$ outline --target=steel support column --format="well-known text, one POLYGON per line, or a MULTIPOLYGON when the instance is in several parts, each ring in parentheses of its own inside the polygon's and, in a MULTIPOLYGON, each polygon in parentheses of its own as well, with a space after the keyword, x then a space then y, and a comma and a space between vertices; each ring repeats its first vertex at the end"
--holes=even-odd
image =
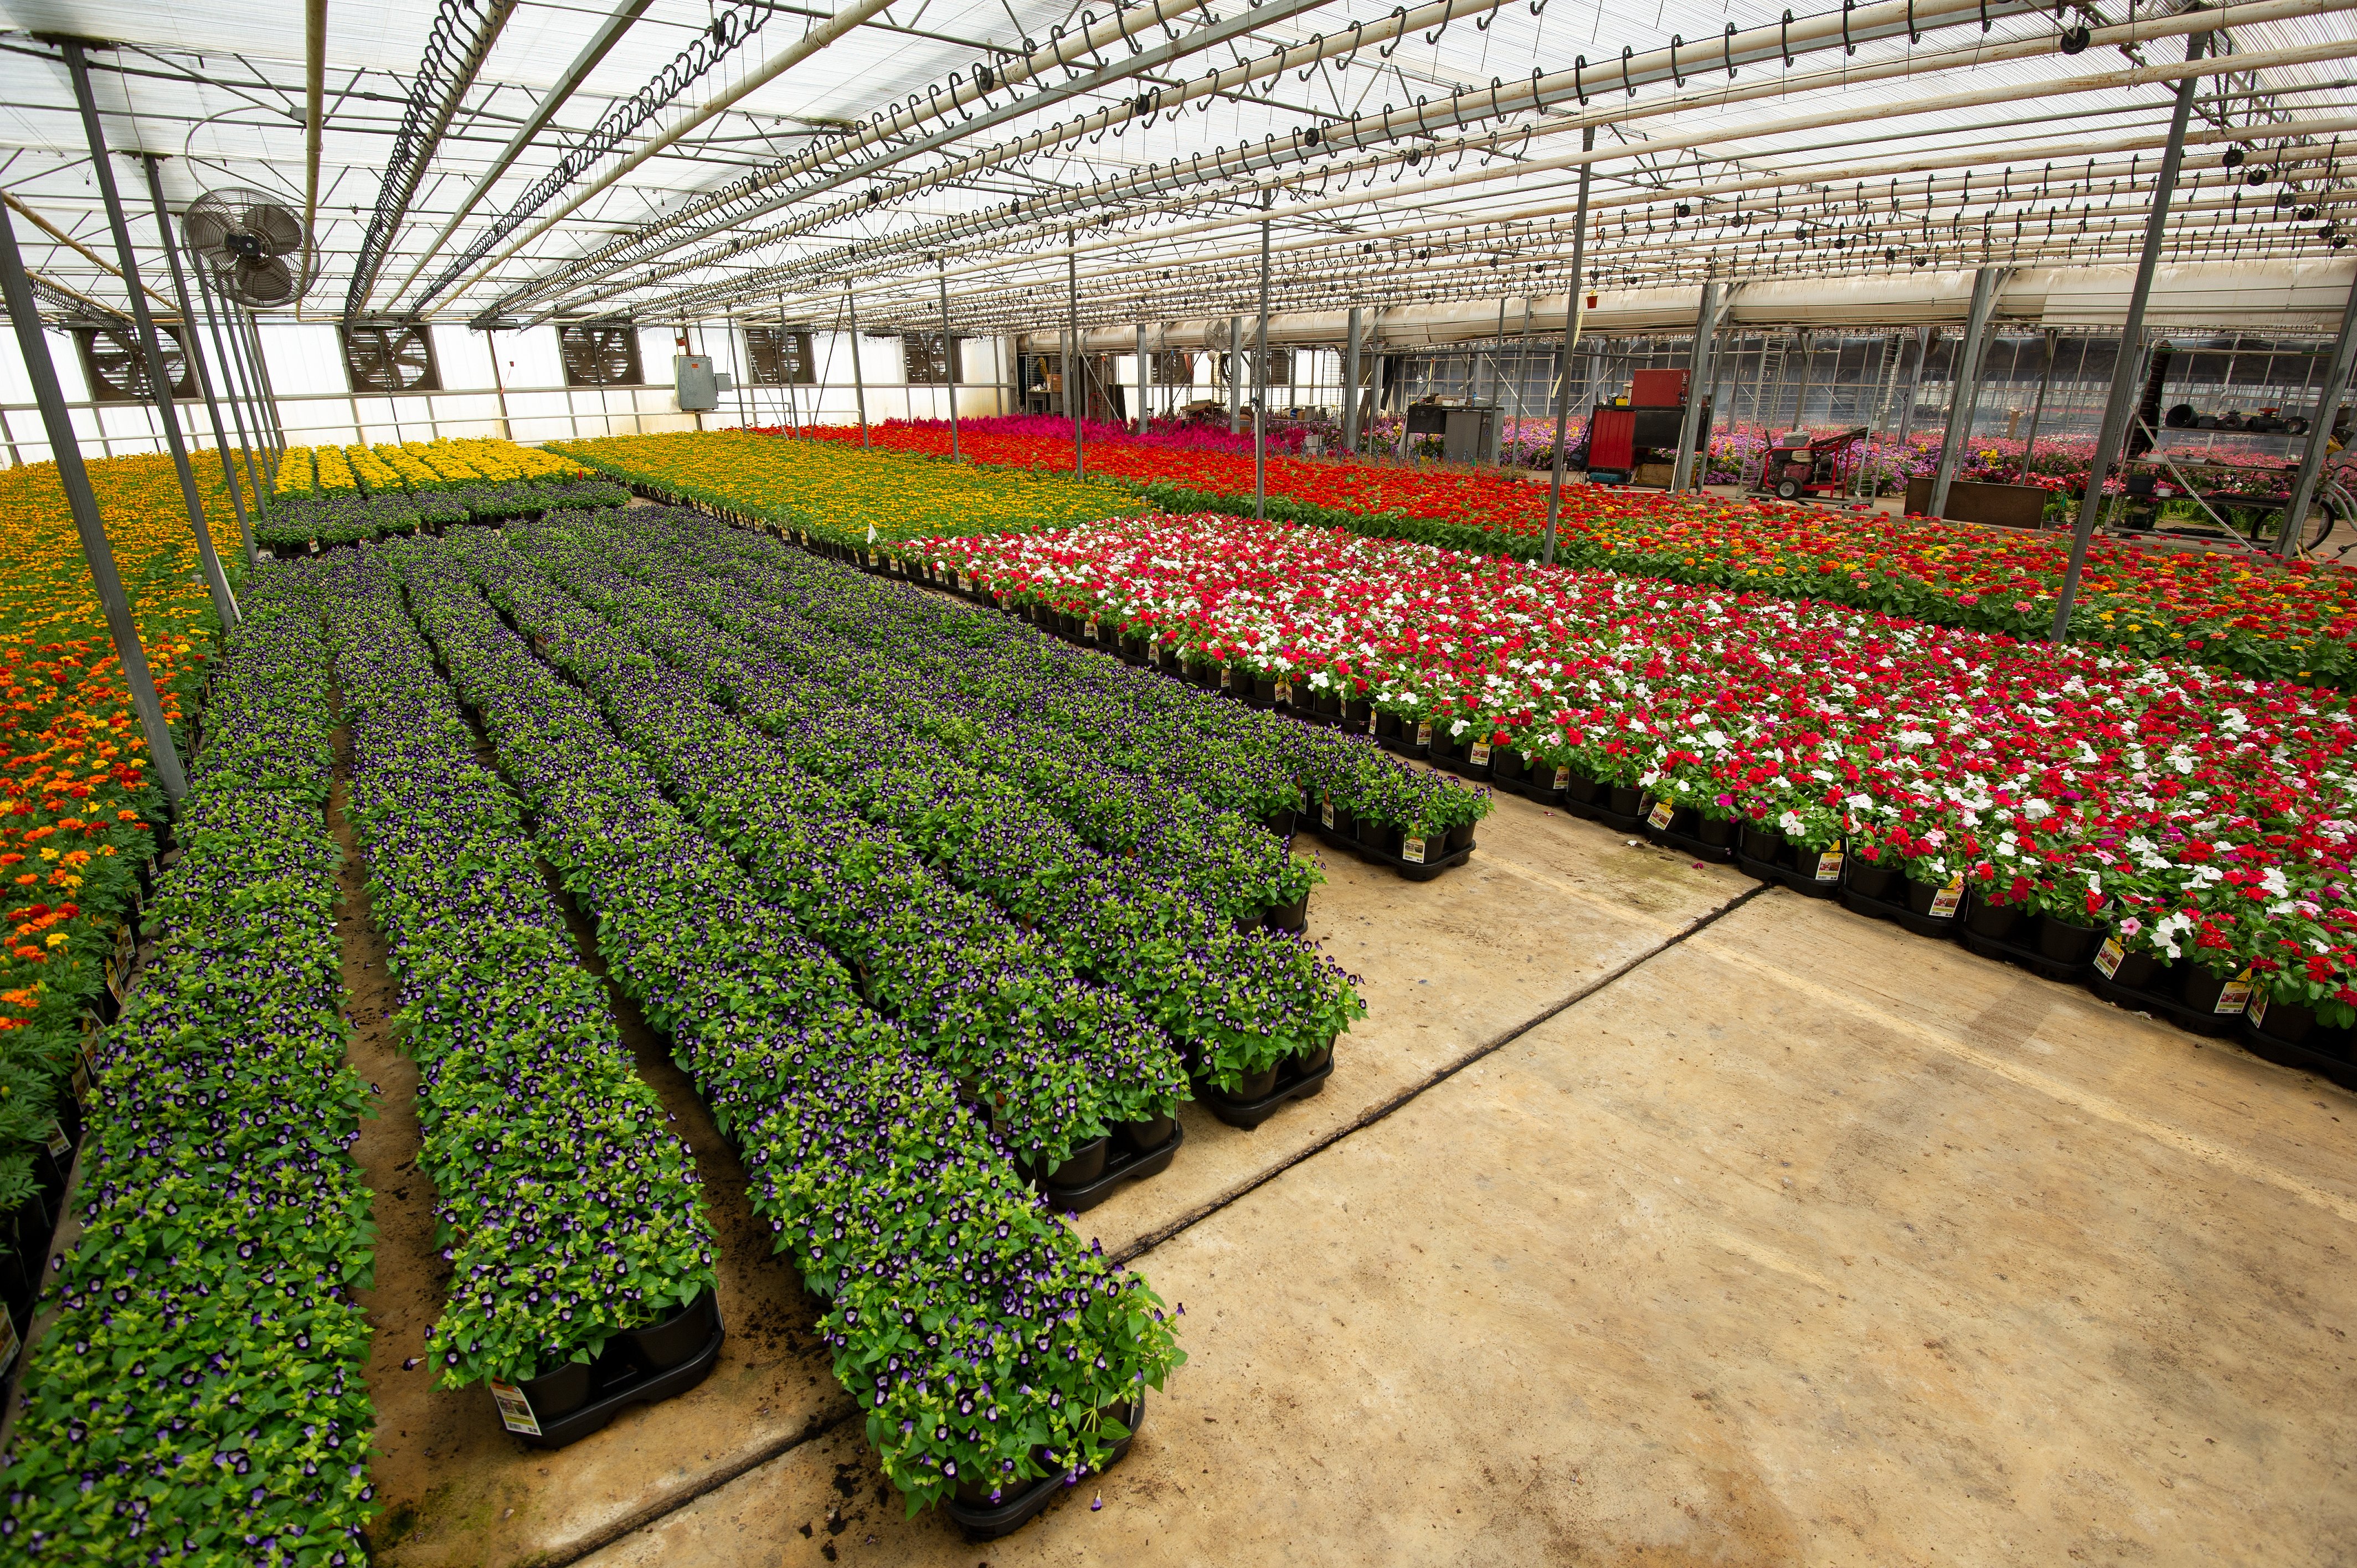
MULTIPOLYGON (((241 452, 257 507, 266 511, 274 493, 275 467, 272 467, 270 483, 266 488, 256 456, 256 436, 248 430, 246 404, 251 399, 251 390, 244 386, 242 370, 229 350, 209 283, 201 267, 194 269, 207 328, 222 368, 223 384, 227 388, 232 422, 238 433, 241 452)), ((267 464, 266 454, 261 462, 267 464)))
POLYGON ((1082 371, 1082 340, 1078 316, 1076 231, 1068 229, 1068 322, 1072 349, 1068 358, 1064 382, 1067 408, 1072 418, 1076 478, 1086 478, 1083 422, 1086 406, 1085 377, 1082 371))
MULTIPOLYGON (((2053 641, 2067 639, 2071 613, 2104 501, 2104 486, 2120 450, 2137 385, 2144 317, 2165 233, 2173 188, 2182 164, 2186 131, 2202 78, 2190 73, 2180 81, 2176 95, 2169 137, 2155 183, 2140 260, 2120 338, 2112 383, 2074 532, 2072 548, 2050 629, 2053 641)), ((2200 59, 2209 38, 2205 32, 2189 37, 2186 59, 2190 62, 2200 59)))
POLYGON ((2056 353, 2058 333, 2049 328, 2043 334, 2043 355, 2040 382, 2035 399, 2020 459, 2019 478, 2027 478, 2043 412, 2050 390, 2056 353))
POLYGON ((6 210, 0 206, 0 294, 16 333, 76 530, 149 749, 158 783, 175 806, 187 794, 187 780, 153 679, 59 387, 35 299, 6 210))
POLYGON ((1944 517, 1951 489, 1970 439, 1979 392, 1979 383, 1988 325, 2004 270, 1984 264, 1975 273, 1964 338, 1959 348, 1941 457, 1930 492, 1927 513, 1933 518, 1944 517))
MULTIPOLYGON (((136 258, 95 105, 82 42, 68 38, 61 45, 69 68, 89 150, 114 242, 159 419, 172 456, 212 603, 225 630, 239 623, 238 608, 211 539, 178 421, 172 382, 141 282, 136 258)), ((182 331, 193 338, 193 323, 183 319, 182 331)), ((183 349, 193 355, 193 342, 183 349)))
POLYGON ((1343 415, 1343 446, 1347 454, 1356 456, 1361 431, 1361 398, 1362 313, 1361 307, 1353 306, 1348 310, 1342 375, 1345 386, 1343 415))
POLYGON ((859 358, 859 334, 857 325, 855 293, 847 280, 845 285, 845 301, 850 339, 850 356, 855 388, 856 404, 863 450, 869 447, 870 438, 864 387, 864 377, 859 358))
POLYGON ((1149 364, 1147 344, 1147 328, 1142 320, 1135 328, 1137 367, 1136 382, 1135 432, 1142 436, 1146 431, 1147 392, 1149 383, 1149 364))
MULTIPOLYGON (((1588 218, 1592 160, 1581 163, 1574 223, 1562 364, 1556 390, 1553 459, 1547 510, 1543 539, 1542 562, 1549 565, 1554 562, 1566 460, 1566 435, 1571 356, 1577 338, 1584 272, 1584 249, 1588 218)), ((1591 126, 1583 130, 1583 151, 1593 152, 1596 130, 1591 126)))
POLYGON ((957 365, 946 288, 945 259, 937 258, 937 279, 942 346, 942 367, 948 403, 952 461, 962 461, 956 395, 957 365))
POLYGON ((1695 474, 1700 417, 1704 398, 1705 374, 1710 363, 1710 348, 1718 313, 1719 285, 1716 277, 1707 278, 1703 285, 1689 362, 1685 403, 1674 463, 1670 489, 1673 494, 1684 491, 1695 474))
POLYGON ((1228 432, 1234 435, 1240 429, 1243 403, 1243 378, 1239 371, 1242 356, 1243 317, 1232 315, 1229 320, 1229 337, 1227 367, 1229 384, 1228 432))
MULTIPOLYGON (((242 552, 249 567, 257 559, 253 533, 229 445, 227 431, 200 344, 201 338, 161 189, 158 160, 154 154, 145 154, 143 160, 161 244, 167 258, 182 327, 184 349, 208 412, 224 481, 239 524, 242 552)), ((254 504, 261 505, 263 499, 257 489, 254 504)))
POLYGON ((2307 511, 2318 490, 2334 413, 2347 385, 2357 353, 2357 282, 2353 282, 2298 469, 2286 505, 2284 524, 2276 544, 2276 553, 2288 559, 2297 556, 2307 511))
MULTIPOLYGON (((1268 349, 1270 263, 1270 221, 1265 218, 1261 221, 1259 285, 1256 337, 1254 350, 1254 497, 1256 520, 1265 520, 1267 404, 1269 360, 1268 349)), ((1263 208, 1270 204, 1265 196, 1263 208)))

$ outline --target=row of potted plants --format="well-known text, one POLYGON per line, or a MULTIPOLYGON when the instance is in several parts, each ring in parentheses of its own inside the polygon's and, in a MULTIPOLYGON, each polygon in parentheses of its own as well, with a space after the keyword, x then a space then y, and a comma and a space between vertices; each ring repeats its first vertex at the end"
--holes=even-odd
POLYGON ((421 541, 399 547, 414 608, 533 811, 541 849, 594 915, 610 973, 672 1036, 677 1057, 746 1160, 752 1208, 827 1307, 821 1323, 837 1377, 860 1403, 883 1470, 914 1509, 937 1501, 982 1520, 1110 1461, 1126 1441, 1145 1396, 1181 1361, 1174 1319, 1140 1275, 1114 1264, 1054 1219, 1011 1164, 1003 1134, 978 1117, 949 1075, 923 1058, 907 1029, 862 1005, 852 977, 759 894, 748 874, 683 815, 585 696, 554 673, 491 612, 453 541, 421 541))
POLYGON ((756 589, 800 622, 821 624, 856 652, 919 669, 946 698, 974 709, 973 754, 997 753, 1032 792, 1102 848, 1125 854, 1145 853, 1147 842, 1168 840, 1170 875, 1202 883, 1209 846, 1181 836, 1189 818, 1134 820, 1102 800, 1109 778, 1177 781, 1209 806, 1286 829, 1315 796, 1337 800, 1369 827, 1369 853, 1397 862, 1407 839, 1470 842, 1474 824, 1491 810, 1487 794, 1397 761, 1322 727, 1279 723, 1274 713, 1318 717, 1313 686, 1276 669, 1255 671, 1205 660, 1181 665, 1178 645, 1159 643, 1145 626, 1103 618, 1050 585, 982 575, 938 564, 919 547, 858 553, 926 581, 1012 610, 1067 640, 1119 653, 1123 663, 1080 656, 988 619, 959 615, 927 596, 813 588, 812 567, 759 534, 700 524, 668 545, 756 589), (1147 664, 1189 675, 1193 685, 1238 699, 1228 703, 1123 667, 1147 664), (887 625, 900 646, 884 647, 887 625))
MULTIPOLYGON (((1574 484, 1563 493, 1555 560, 1567 565, 1607 569, 1682 583, 1822 600, 1975 630, 2039 637, 2050 623, 2070 552, 2069 536, 1984 529, 1943 521, 1719 496, 1574 484)), ((2166 552, 2129 542, 2097 542, 2073 606, 2072 638, 2148 655, 2172 654, 2244 672, 2341 685, 2357 678, 2357 575, 2336 564, 2256 562, 2246 555, 2166 552)), ((1271 519, 1525 560, 1541 553, 1548 489, 1514 477, 1271 456, 1260 514, 1271 519)), ((1255 516, 1254 463, 1248 456, 1113 440, 1090 444, 1090 474, 1125 485, 1165 511, 1255 516)), ((1047 476, 1073 468, 1070 436, 974 430, 961 435, 964 460, 1047 476)), ((947 429, 935 425, 871 425, 866 439, 902 454, 947 457, 947 429)), ((840 446, 861 439, 851 426, 809 427, 780 445, 840 446)))
POLYGON ((483 484, 499 485, 515 481, 564 482, 585 478, 581 466, 551 453, 492 437, 441 437, 430 441, 366 446, 291 446, 280 454, 273 490, 273 510, 289 499, 432 492, 483 484))
MULTIPOLYGON (((1006 777, 972 767, 939 737, 969 726, 962 715, 906 692, 895 706, 855 704, 855 695, 878 697, 906 679, 888 660, 831 668, 852 689, 762 668, 769 647, 734 643, 690 608, 712 587, 692 559, 665 548, 668 521, 641 510, 608 523, 521 532, 513 542, 557 582, 686 668, 726 668, 735 708, 782 739, 800 771, 798 810, 874 822, 964 891, 978 896, 1052 946, 1071 971, 1117 991, 1182 1047, 1191 1071, 1224 1098, 1263 1099, 1282 1062, 1329 1053, 1333 1039, 1365 1010, 1349 977, 1304 939, 1265 929, 1256 898, 1245 921, 1200 903, 1145 854, 1125 862, 1102 854, 1006 777), (595 561, 582 561, 582 544, 623 564, 638 595, 600 586, 595 561), (841 745, 838 722, 888 716, 890 722, 859 744, 841 745), (651 546, 629 536, 651 528, 658 539, 651 546)), ((858 943, 862 907, 813 914, 829 942, 858 943)), ((794 631, 780 629, 780 645, 796 646, 794 631)), ((834 586, 863 586, 841 573, 834 586)))
POLYGON ((1288 854, 1283 833, 1300 799, 1283 773, 1178 737, 1083 687, 1083 661, 1024 665, 1015 641, 976 646, 974 617, 944 618, 940 606, 788 551, 751 558, 732 548, 741 536, 683 511, 653 518, 641 511, 599 532, 603 542, 644 572, 665 572, 674 592, 726 629, 849 700, 889 717, 912 738, 1022 789, 1094 846, 1178 883, 1210 909, 1242 921, 1283 909, 1285 928, 1296 929, 1318 873, 1288 854), (1157 753, 1193 756, 1192 772, 1256 811, 1216 808, 1138 748, 1157 742, 1157 753))
POLYGON ((557 588, 500 532, 466 531, 463 555, 503 611, 596 699, 609 721, 712 837, 744 860, 765 894, 791 909, 802 929, 855 964, 868 1001, 909 1024, 942 1064, 970 1087, 1022 1155, 1050 1172, 1103 1151, 1117 1129, 1157 1127, 1174 1111, 1187 1080, 1170 1041, 1117 993, 1082 983, 1049 941, 1017 929, 985 901, 954 887, 895 836, 846 811, 825 781, 792 768, 774 743, 713 702, 698 682, 651 659, 645 647, 557 588))
POLYGON ((437 1243, 452 1265, 449 1297, 428 1338, 439 1382, 453 1389, 485 1380, 519 1385, 598 1357, 613 1335, 665 1318, 716 1288, 715 1242, 689 1151, 624 1048, 599 982, 579 963, 565 918, 544 881, 512 792, 475 757, 473 736, 401 601, 397 581, 372 552, 347 552, 315 568, 353 757, 349 811, 368 864, 371 917, 387 940, 403 1004, 395 1021, 404 1049, 419 1063, 420 1170, 436 1191, 437 1243))
POLYGON ((1810 852, 1846 842, 1850 857, 1942 886, 1961 876, 1984 901, 2107 922, 2124 946, 2230 976, 2249 969, 2259 990, 2340 1024, 2357 999, 2357 924, 2350 874, 2357 831, 2337 810, 2357 782, 2357 712, 2339 694, 2080 647, 2026 643, 1813 605, 1472 557, 1339 533, 1202 517, 938 544, 961 570, 1039 579, 1250 667, 1322 673, 1416 731, 1549 771, 1559 768, 1723 822, 1756 824, 1810 852))
POLYGON ((338 852, 323 820, 329 769, 327 654, 317 628, 277 569, 265 565, 246 585, 243 624, 231 639, 208 707, 210 734, 178 827, 178 861, 162 874, 150 916, 158 936, 117 1023, 96 1038, 90 1135, 75 1200, 82 1231, 45 1294, 56 1311, 30 1353, 5 1473, 0 1554, 22 1562, 238 1561, 317 1564, 361 1561, 360 1532, 375 1510, 366 1468, 372 1417, 364 1379, 370 1328, 351 1293, 371 1276, 371 1197, 350 1153, 368 1091, 346 1064, 339 952, 332 932, 338 852))
POLYGON ((276 500, 254 529, 257 543, 283 555, 470 522, 493 522, 564 509, 621 507, 630 498, 622 487, 601 481, 513 481, 454 485, 409 492, 332 495, 276 500))
MULTIPOLYGON (((148 886, 166 809, 53 463, 0 469, 0 1275, 36 1273, 54 1208, 42 1201, 69 1163, 78 1112, 70 1085, 87 1026, 112 1017, 126 926, 148 886), (4 1217, 26 1213, 27 1241, 20 1249, 4 1217)), ((218 635, 170 457, 160 454, 93 460, 87 465, 167 723, 185 742, 218 635)), ((218 463, 197 469, 209 505, 227 506, 218 463)))

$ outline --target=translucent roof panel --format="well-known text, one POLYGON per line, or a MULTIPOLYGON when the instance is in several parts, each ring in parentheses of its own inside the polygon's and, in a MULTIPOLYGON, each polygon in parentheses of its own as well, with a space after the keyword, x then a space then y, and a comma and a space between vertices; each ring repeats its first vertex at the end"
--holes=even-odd
MULTIPOLYGON (((2357 0, 2034 8, 2001 0, 1889 0, 1797 15, 1747 0, 1658 0, 1652 15, 1584 0, 1065 5, 1028 0, 852 0, 834 8, 747 0, 620 0, 619 5, 339 0, 328 9, 312 281, 301 318, 526 322, 624 315, 649 320, 831 314, 851 287, 876 326, 936 320, 942 290, 968 330, 1053 328, 1079 294, 1089 322, 1222 316, 1258 307, 1264 224, 1273 311, 1566 293, 1582 165, 1591 172, 1583 287, 1625 288, 2133 262, 2139 252, 2192 38, 2202 40, 2162 259, 2233 266, 2341 260, 2352 222, 2343 142, 2357 138, 2357 0)), ((18 226, 42 276, 100 305, 122 299, 111 256, 59 35, 90 38, 93 92, 111 146, 158 155, 168 203, 234 187, 307 210, 305 18, 299 6, 0 0, 0 184, 46 227, 18 226)))

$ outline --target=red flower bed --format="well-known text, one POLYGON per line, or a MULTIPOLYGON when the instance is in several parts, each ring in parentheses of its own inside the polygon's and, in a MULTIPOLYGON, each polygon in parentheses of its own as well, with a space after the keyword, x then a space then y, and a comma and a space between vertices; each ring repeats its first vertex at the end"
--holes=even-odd
MULTIPOLYGON (((2050 624, 2070 548, 2065 534, 2016 534, 1942 521, 1747 499, 1581 485, 1565 490, 1557 561, 1680 582, 1834 602, 1971 629, 2040 638, 2050 624)), ((2099 542, 2093 550, 2072 618, 2072 638, 2155 656, 2177 654, 2251 674, 2339 684, 2357 682, 2357 576, 2336 565, 2273 563, 2099 542)), ((1457 548, 1532 556, 1544 527, 1546 486, 1497 476, 1273 456, 1266 465, 1270 516, 1457 548)), ((1089 471, 1133 485, 1168 510, 1249 509, 1254 470, 1250 456, 1104 439, 1089 446, 1089 471)), ((991 466, 1070 471, 1074 458, 1070 439, 967 422, 960 435, 964 457, 991 466)), ((872 441, 893 449, 947 456, 947 425, 889 424, 869 427, 872 441)), ((806 433, 819 439, 857 442, 856 427, 823 426, 806 433)))
POLYGON ((2276 996, 2343 1023, 2357 1015, 2357 910, 2351 906, 2357 825, 2337 814, 2357 779, 2357 712, 2343 695, 2088 648, 2025 642, 1824 605, 1532 564, 1321 530, 1207 516, 1125 520, 1066 531, 913 542, 904 551, 1210 656, 1360 697, 1463 741, 1480 740, 1726 819, 1765 824, 1810 847, 1846 840, 1851 854, 1936 885, 1962 875, 1983 899, 2078 919, 2110 918, 2126 944, 2228 975, 2249 968, 2276 996))

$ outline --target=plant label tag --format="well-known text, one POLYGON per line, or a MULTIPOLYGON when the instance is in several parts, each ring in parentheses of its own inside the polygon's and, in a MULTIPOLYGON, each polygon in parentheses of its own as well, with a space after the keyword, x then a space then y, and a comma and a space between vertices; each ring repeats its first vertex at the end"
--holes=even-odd
POLYGON ((2263 1027, 2267 1010, 2269 999, 2267 993, 2262 993, 2252 997, 2245 1011, 2255 1027, 2263 1027))
POLYGON ((1230 689, 1232 672, 1229 667, 1223 664, 1220 669, 1219 690, 1225 692, 1230 689))
POLYGON ((1275 686, 1274 701, 1279 703, 1291 704, 1293 698, 1293 689, 1289 680, 1279 680, 1275 686))
POLYGON ((1371 708, 1368 717, 1366 731, 1370 736, 1377 732, 1380 714, 1371 708))
POLYGON ((1554 774, 1553 789, 1566 789, 1570 775, 1570 770, 1567 765, 1558 765, 1555 768, 1554 774))
POLYGON ((1086 621, 1084 629, 1086 638, 1090 640, 1100 640, 1100 623, 1092 617, 1086 621))
POLYGON ((1675 809, 1672 802, 1664 800, 1656 802, 1646 819, 1648 825, 1657 830, 1665 829, 1674 817, 1675 809))
POLYGON ((1490 743, 1474 743, 1469 749, 1469 764, 1477 767, 1488 764, 1491 760, 1491 747, 1490 743))
POLYGON ((2252 990, 2251 970, 2246 967, 2224 984, 2213 1011, 2221 1015, 2244 1013, 2250 1002, 2252 990))
POLYGON ((515 1385, 491 1380, 490 1386, 505 1429, 511 1432, 533 1436, 543 1436, 542 1429, 522 1391, 515 1385))
POLYGON ((5 1375, 17 1356, 21 1346, 11 1311, 0 1305, 0 1375, 5 1375))
POLYGON ((1424 837, 1409 835, 1403 838, 1402 859, 1409 864, 1421 865, 1426 864, 1426 841, 1424 837))
POLYGON ((1964 877, 1959 874, 1951 878, 1933 897, 1930 910, 1931 917, 1936 918, 1953 918, 1960 906, 1964 891, 1964 877))
POLYGON ((1419 746, 1428 746, 1432 735, 1432 725, 1428 722, 1423 722, 1418 725, 1415 744, 1419 746))
POLYGON ((2103 944, 2094 961, 2094 968, 2106 979, 2113 978, 2124 961, 2126 955, 2125 950, 2116 937, 2109 937, 2103 944))
POLYGON ((1334 827, 1335 816, 1333 802, 1330 798, 1321 798, 1320 813, 1321 825, 1325 828, 1330 830, 1334 827))
POLYGON ((46 1140, 46 1147, 53 1157, 62 1159, 71 1152, 73 1144, 64 1133, 60 1122, 53 1121, 46 1140))
POLYGON ((1813 879, 1820 883, 1835 882, 1839 879, 1845 857, 1843 847, 1838 842, 1818 854, 1813 879))

